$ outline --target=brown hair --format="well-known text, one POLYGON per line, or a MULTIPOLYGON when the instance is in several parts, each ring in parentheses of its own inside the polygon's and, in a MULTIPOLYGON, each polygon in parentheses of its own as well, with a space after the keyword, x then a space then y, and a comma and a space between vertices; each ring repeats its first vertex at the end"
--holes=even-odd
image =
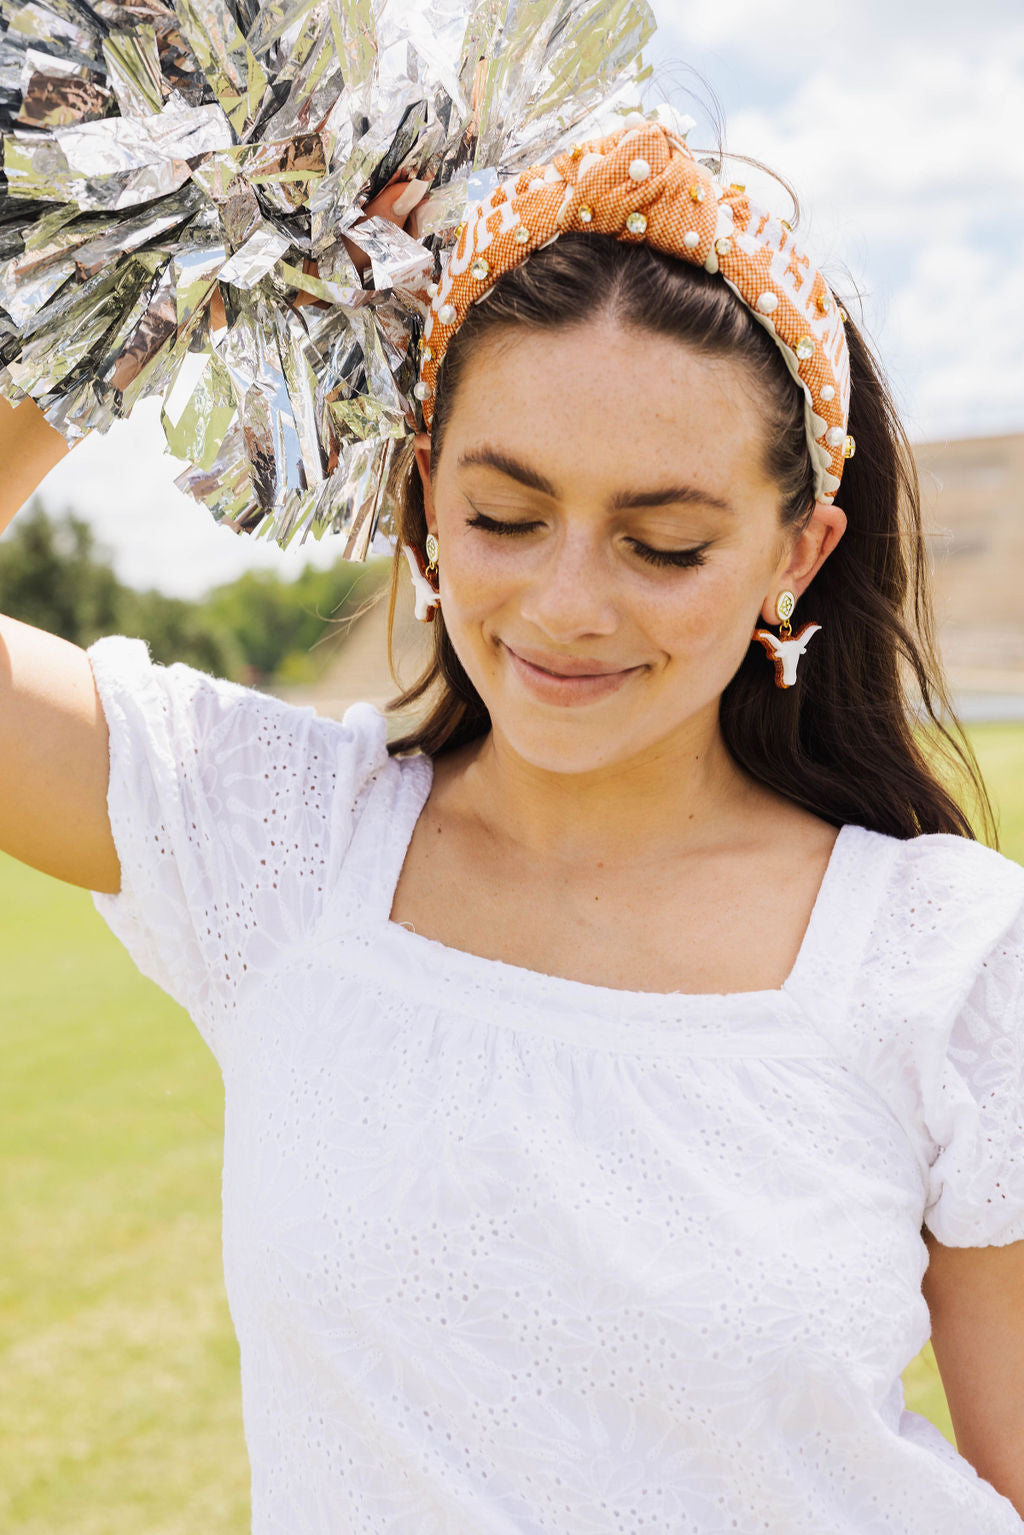
MULTIPOLYGON (((992 809, 972 750, 953 709, 936 650, 917 474, 911 450, 880 369, 851 317, 846 326, 852 377, 850 428, 857 454, 846 464, 837 502, 848 515, 847 530, 812 581, 807 612, 823 622, 796 687, 778 689, 762 648, 754 642, 720 697, 720 728, 734 760, 756 779, 835 825, 852 822, 901 838, 939 831, 975 837, 969 818, 931 763, 964 779, 977 798, 988 840, 997 843, 992 809), (927 741, 917 739, 918 715, 927 741)), ((765 469, 780 489, 780 527, 798 532, 814 510, 814 479, 804 426, 804 401, 772 338, 720 278, 682 260, 598 234, 567 234, 500 278, 484 303, 473 307, 453 339, 438 378, 432 434, 432 461, 436 467, 467 360, 484 338, 517 326, 548 331, 571 327, 601 315, 641 331, 674 337, 704 356, 742 358, 763 408, 765 469)), ((434 756, 484 734, 490 727, 488 712, 455 653, 438 608, 433 625, 434 654, 422 676, 388 706, 402 711, 432 695, 423 721, 391 744, 393 754, 418 749, 434 756)), ((392 479, 398 539, 422 549, 427 535, 422 490, 410 443, 392 479)), ((392 583, 389 630, 404 562, 399 548, 392 583)))

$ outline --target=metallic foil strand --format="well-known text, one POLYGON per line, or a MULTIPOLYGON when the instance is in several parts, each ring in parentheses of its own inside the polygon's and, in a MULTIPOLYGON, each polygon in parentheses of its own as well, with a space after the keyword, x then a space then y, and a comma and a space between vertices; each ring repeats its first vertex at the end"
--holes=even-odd
POLYGON ((186 464, 176 483, 225 525, 282 545, 333 534, 346 558, 364 559, 377 533, 393 534, 383 481, 422 416, 412 391, 431 284, 469 206, 505 177, 550 156, 584 130, 640 103, 641 50, 654 27, 644 0, 0 0, 0 394, 15 402, 29 395, 70 442, 128 415, 140 398, 158 397, 168 449, 186 464), (416 181, 415 238, 389 219, 364 216, 365 205, 392 181, 416 181))
POLYGON ((159 113, 164 95, 161 79, 159 54, 156 30, 151 26, 141 25, 132 31, 113 31, 103 40, 103 55, 109 81, 123 117, 145 117, 159 113))

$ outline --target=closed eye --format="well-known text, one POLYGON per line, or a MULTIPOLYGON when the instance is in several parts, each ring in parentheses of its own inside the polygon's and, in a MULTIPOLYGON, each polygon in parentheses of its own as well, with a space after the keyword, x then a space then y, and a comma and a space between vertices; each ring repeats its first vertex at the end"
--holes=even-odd
POLYGON ((489 532, 508 535, 514 535, 525 532, 531 531, 539 525, 536 521, 528 522, 507 522, 493 519, 480 512, 475 512, 472 517, 467 518, 467 526, 477 527, 489 532))
POLYGON ((645 545, 636 540, 630 540, 637 554, 648 563, 657 566, 691 567, 701 565, 707 561, 704 552, 708 545, 700 545, 690 549, 678 550, 658 550, 645 545))
MULTIPOLYGON (((635 539, 629 539, 629 543, 640 558, 649 564, 659 567, 693 567, 706 563, 704 551, 709 547, 707 543, 683 550, 661 550, 650 547, 635 539)), ((489 517, 476 510, 473 516, 467 518, 467 526, 476 527, 486 532, 509 536, 514 536, 530 532, 541 524, 536 521, 512 522, 503 521, 489 517)))

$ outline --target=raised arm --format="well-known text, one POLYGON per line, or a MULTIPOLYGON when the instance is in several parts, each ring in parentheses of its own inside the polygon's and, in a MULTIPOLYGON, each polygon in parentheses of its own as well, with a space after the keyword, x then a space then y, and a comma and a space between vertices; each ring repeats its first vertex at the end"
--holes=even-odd
POLYGON ((69 451, 65 440, 46 420, 44 415, 32 401, 27 399, 16 407, 0 396, 0 461, 3 465, 3 474, 0 480, 0 534, 6 528, 15 514, 37 487, 48 472, 69 451))
MULTIPOLYGON (((0 614, 0 850, 64 881, 95 890, 116 892, 120 885, 120 868, 105 807, 109 762, 107 728, 86 653, 79 646, 0 614)), ((0 488, 0 531, 69 449, 31 400, 14 407, 0 397, 0 464, 5 465, 0 488)))
MULTIPOLYGON (((0 615, 0 850, 64 881, 97 891, 116 892, 120 887, 120 867, 105 805, 110 762, 108 731, 86 652, 59 638, 0 615)), ((0 534, 49 471, 67 451, 67 445, 30 400, 14 408, 0 397, 0 464, 6 466, 0 490, 0 534)), ((367 206, 364 213, 386 217, 417 235, 428 183, 394 180, 367 206)), ((214 330, 226 323, 218 290, 210 306, 214 330)), ((359 269, 370 260, 353 243, 345 241, 359 269)))

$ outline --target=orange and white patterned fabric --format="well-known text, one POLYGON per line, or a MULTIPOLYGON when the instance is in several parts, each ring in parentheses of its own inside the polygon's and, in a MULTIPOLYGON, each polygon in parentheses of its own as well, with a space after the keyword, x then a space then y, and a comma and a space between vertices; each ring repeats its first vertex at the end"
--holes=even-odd
POLYGON ((421 377, 416 389, 429 430, 438 372, 447 348, 472 303, 485 295, 497 278, 567 231, 597 232, 648 245, 720 275, 775 339, 789 370, 804 390, 806 427, 819 501, 831 502, 839 487, 845 459, 855 450, 848 433, 850 371, 843 312, 821 274, 797 247, 786 222, 756 208, 739 185, 724 185, 690 154, 683 137, 651 119, 635 116, 620 130, 556 156, 552 163, 525 170, 512 185, 499 185, 469 212, 458 241, 446 257, 426 321, 421 351, 421 377))

